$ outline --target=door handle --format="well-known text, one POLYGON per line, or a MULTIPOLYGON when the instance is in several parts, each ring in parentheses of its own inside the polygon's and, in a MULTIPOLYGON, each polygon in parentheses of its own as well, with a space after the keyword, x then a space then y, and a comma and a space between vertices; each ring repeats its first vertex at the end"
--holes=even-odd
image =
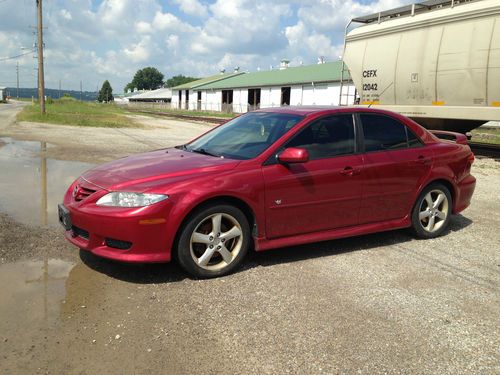
POLYGON ((347 166, 342 170, 340 172, 341 174, 347 176, 351 176, 360 174, 360 169, 353 168, 349 166, 347 166))

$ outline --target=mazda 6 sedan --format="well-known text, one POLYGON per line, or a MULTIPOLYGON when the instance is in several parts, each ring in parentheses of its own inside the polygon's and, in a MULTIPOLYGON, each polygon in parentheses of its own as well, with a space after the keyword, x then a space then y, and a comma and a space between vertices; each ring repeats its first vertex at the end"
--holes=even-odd
POLYGON ((410 119, 394 113, 376 109, 337 107, 285 107, 260 110, 241 115, 211 130, 187 144, 123 158, 88 170, 70 186, 59 209, 59 218, 71 243, 98 256, 128 262, 167 262, 174 258, 189 274, 199 278, 220 276, 236 270, 249 250, 257 251, 409 227, 418 237, 431 238, 444 234, 452 214, 457 214, 469 206, 476 180, 470 173, 474 157, 463 134, 428 131, 410 119))

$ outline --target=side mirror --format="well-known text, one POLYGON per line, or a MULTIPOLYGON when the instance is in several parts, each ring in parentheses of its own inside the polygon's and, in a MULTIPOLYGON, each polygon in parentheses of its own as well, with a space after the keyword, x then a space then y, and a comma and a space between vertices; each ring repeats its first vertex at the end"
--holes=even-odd
POLYGON ((302 148, 298 148, 290 147, 291 148, 287 148, 280 153, 277 157, 279 162, 288 164, 295 163, 304 163, 308 161, 309 159, 309 155, 307 150, 302 148))

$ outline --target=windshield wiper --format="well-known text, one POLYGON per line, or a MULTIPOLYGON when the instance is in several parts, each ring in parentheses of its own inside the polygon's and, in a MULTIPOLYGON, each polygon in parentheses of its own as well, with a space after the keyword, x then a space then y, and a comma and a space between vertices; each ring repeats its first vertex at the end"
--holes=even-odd
POLYGON ((207 155, 215 157, 220 157, 220 155, 210 152, 203 148, 198 148, 200 149, 190 149, 191 152, 199 153, 200 154, 207 155))
POLYGON ((186 144, 181 145, 175 146, 176 149, 187 150, 187 148, 186 144))

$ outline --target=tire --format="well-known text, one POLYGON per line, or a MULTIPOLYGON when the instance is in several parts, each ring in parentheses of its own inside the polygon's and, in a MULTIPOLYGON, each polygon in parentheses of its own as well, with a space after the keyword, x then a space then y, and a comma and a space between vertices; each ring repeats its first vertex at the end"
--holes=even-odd
POLYGON ((191 275, 197 278, 210 278, 222 276, 233 272, 241 263, 249 249, 251 237, 248 220, 241 210, 233 206, 221 204, 217 204, 202 208, 192 213, 181 230, 177 246, 177 259, 182 268, 191 275))
POLYGON ((449 223, 451 215, 452 202, 451 193, 447 187, 439 183, 431 183, 423 190, 416 202, 412 211, 412 228, 417 237, 424 238, 434 238, 443 234, 449 223))

